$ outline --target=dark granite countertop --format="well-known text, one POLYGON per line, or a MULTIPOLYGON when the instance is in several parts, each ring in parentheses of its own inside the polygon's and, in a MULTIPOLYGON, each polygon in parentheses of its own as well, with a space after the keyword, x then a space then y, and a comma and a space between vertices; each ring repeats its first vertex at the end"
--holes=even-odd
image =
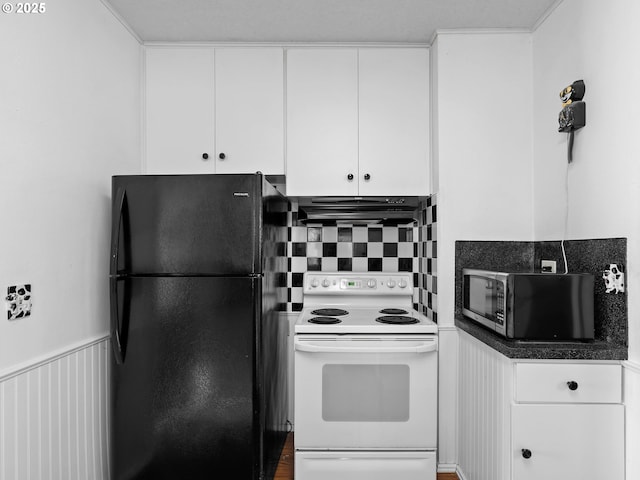
POLYGON ((462 271, 463 267, 512 272, 537 272, 542 259, 555 260, 558 266, 564 264, 560 241, 525 242, 509 241, 456 241, 455 282, 455 325, 507 357, 515 359, 565 359, 588 360, 624 360, 628 358, 628 322, 627 293, 607 293, 602 274, 611 262, 624 266, 627 262, 627 240, 623 238, 568 240, 564 242, 569 273, 591 273, 596 280, 594 288, 594 328, 595 340, 590 342, 536 342, 506 339, 462 316, 462 271))
POLYGON ((557 359, 580 360, 626 360, 628 356, 628 348, 598 340, 590 342, 538 342, 507 339, 500 336, 461 315, 455 315, 455 322, 456 326, 505 356, 514 359, 557 359))

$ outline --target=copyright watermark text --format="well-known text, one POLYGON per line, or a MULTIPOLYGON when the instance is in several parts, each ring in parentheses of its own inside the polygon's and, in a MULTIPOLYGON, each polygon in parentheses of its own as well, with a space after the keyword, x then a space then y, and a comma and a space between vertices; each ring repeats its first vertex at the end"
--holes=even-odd
POLYGON ((3 13, 8 14, 14 13, 17 14, 41 14, 46 13, 46 3, 44 2, 25 3, 19 2, 15 3, 7 2, 3 3, 1 8, 3 13))

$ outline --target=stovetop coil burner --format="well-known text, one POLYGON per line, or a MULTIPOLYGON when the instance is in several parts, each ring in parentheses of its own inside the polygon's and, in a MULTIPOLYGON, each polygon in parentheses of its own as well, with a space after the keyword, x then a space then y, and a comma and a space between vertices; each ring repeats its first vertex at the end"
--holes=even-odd
POLYGON ((418 319, 409 316, 397 315, 384 315, 386 316, 376 317, 376 321, 380 323, 393 324, 398 325, 419 323, 418 319))
POLYGON ((381 310, 378 312, 387 315, 406 315, 408 312, 406 310, 397 308, 386 308, 381 310))
POLYGON ((333 317, 347 315, 349 312, 345 310, 341 309, 333 308, 322 308, 311 311, 311 314, 316 315, 322 316, 333 317))
POLYGON ((320 316, 318 317, 314 317, 308 320, 308 323, 319 324, 334 324, 341 323, 341 320, 337 318, 325 316, 320 316))

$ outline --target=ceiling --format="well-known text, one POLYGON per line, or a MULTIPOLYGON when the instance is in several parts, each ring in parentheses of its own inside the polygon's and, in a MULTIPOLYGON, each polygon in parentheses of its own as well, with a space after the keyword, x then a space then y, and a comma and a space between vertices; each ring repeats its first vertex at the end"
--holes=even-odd
POLYGON ((155 42, 314 43, 318 42, 357 43, 405 43, 429 44, 436 29, 463 29, 506 28, 529 29, 561 0, 103 0, 121 17, 144 42, 155 42))

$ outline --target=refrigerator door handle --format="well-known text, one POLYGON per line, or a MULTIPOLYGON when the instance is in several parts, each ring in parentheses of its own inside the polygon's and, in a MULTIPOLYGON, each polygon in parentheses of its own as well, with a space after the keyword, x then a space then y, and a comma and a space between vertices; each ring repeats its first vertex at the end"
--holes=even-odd
POLYGON ((116 363, 120 365, 124 363, 125 344, 123 344, 122 327, 119 314, 119 306, 117 278, 111 276, 110 280, 110 305, 111 327, 111 340, 114 356, 116 363))
POLYGON ((112 214, 112 229, 111 248, 110 271, 110 275, 116 275, 118 272, 119 246, 121 226, 121 222, 123 214, 123 210, 126 202, 126 190, 122 187, 117 190, 113 205, 115 207, 112 214))

